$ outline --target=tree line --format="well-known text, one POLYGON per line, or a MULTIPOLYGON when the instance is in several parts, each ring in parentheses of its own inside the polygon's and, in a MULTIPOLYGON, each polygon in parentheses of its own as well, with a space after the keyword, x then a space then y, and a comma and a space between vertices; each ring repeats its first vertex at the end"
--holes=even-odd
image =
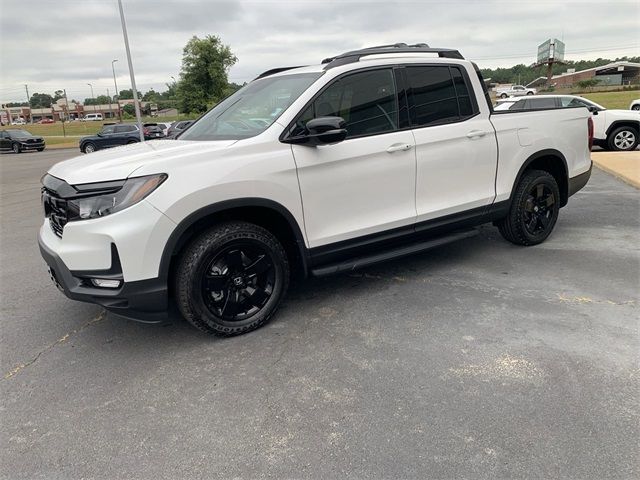
MULTIPOLYGON (((493 69, 487 68, 481 69, 484 79, 490 79, 492 83, 512 83, 525 85, 542 76, 546 77, 547 73, 547 66, 535 67, 520 64, 507 68, 499 68, 493 69)), ((629 57, 625 56, 613 60, 600 58, 593 60, 566 61, 564 65, 554 64, 552 68, 553 75, 557 75, 565 72, 569 69, 573 68, 577 71, 603 66, 613 62, 624 61, 640 63, 640 57, 629 57)))

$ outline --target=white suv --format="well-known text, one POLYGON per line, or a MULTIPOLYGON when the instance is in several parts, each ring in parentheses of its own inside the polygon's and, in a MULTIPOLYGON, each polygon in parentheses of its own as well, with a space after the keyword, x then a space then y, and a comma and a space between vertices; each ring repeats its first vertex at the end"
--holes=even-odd
POLYGON ((478 68, 454 50, 398 44, 349 52, 308 67, 275 69, 264 73, 200 118, 176 140, 148 142, 96 152, 57 164, 44 176, 42 194, 46 217, 39 233, 40 248, 55 283, 72 299, 97 303, 110 311, 141 320, 157 321, 165 316, 169 302, 175 302, 185 319, 204 331, 224 335, 240 334, 265 324, 275 312, 293 276, 327 275, 418 252, 473 235, 475 226, 493 221, 507 240, 519 245, 535 245, 548 238, 567 199, 586 184, 590 175, 590 115, 586 108, 494 114, 478 68))

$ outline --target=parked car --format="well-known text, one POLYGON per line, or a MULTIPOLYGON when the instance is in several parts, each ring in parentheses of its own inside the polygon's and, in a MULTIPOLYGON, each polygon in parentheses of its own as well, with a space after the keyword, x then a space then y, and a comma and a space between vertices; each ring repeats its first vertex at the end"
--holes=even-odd
POLYGON ((603 148, 616 151, 630 151, 637 148, 640 137, 640 111, 634 111, 619 109, 607 109, 592 101, 582 97, 570 95, 543 95, 529 98, 509 98, 505 100, 499 100, 495 111, 508 110, 512 111, 521 110, 529 110, 547 108, 586 107, 593 113, 594 133, 594 143, 603 148))
POLYGON ((146 139, 156 139, 163 138, 167 135, 164 134, 163 127, 165 127, 160 124, 154 123, 144 123, 143 126, 144 135, 146 139))
POLYGON ((157 126, 161 128, 163 133, 165 137, 167 136, 169 127, 171 126, 171 122, 166 122, 162 123, 157 123, 157 126))
POLYGON ((552 233, 562 206, 589 181, 591 173, 590 145, 593 120, 585 107, 535 111, 493 111, 479 67, 452 50, 399 44, 347 52, 312 66, 269 70, 218 104, 172 142, 149 142, 101 153, 89 162, 80 157, 54 165, 43 178, 44 221, 39 232, 40 249, 55 282, 69 298, 101 304, 110 312, 154 322, 164 317, 171 300, 189 322, 203 331, 227 336, 244 333, 266 324, 273 316, 293 278, 328 275, 419 252, 474 235, 473 227, 493 221, 506 241, 525 246, 540 244, 552 233))
POLYGON ((85 116, 81 118, 81 121, 103 121, 104 119, 102 114, 100 113, 90 113, 85 115, 85 116))
POLYGON ((98 134, 89 136, 82 137, 79 144, 80 151, 86 153, 91 153, 97 150, 140 142, 139 130, 137 124, 111 124, 103 126, 98 134))
POLYGON ((629 108, 632 110, 640 111, 640 99, 637 99, 632 101, 629 108))
POLYGON ((506 98, 510 96, 518 96, 535 95, 538 91, 534 88, 528 88, 521 85, 514 85, 507 88, 496 88, 496 95, 501 98, 506 98))
POLYGON ((26 125, 26 121, 22 118, 16 118, 18 119, 14 119, 11 123, 11 125, 15 125, 18 126, 22 125, 26 125))
POLYGON ((54 122, 54 120, 50 118, 42 118, 39 123, 42 124, 53 124, 54 122))
POLYGON ((0 131, 0 150, 5 151, 12 151, 15 153, 20 153, 23 151, 33 150, 42 151, 45 149, 45 142, 42 137, 32 135, 29 131, 18 129, 8 129, 0 131))
POLYGON ((187 129, 191 125, 193 124, 195 120, 188 120, 184 121, 177 121, 172 124, 169 128, 167 134, 167 138, 174 138, 183 131, 187 129))

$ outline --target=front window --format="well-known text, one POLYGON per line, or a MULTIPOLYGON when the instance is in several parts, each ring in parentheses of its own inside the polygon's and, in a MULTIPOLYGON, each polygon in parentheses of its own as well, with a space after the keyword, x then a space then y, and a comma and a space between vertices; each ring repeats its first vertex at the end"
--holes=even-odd
POLYGON ((316 80, 321 76, 321 72, 314 73, 294 74, 262 78, 252 82, 221 102, 217 105, 180 136, 180 140, 238 140, 253 137, 263 132, 316 80))
POLYGON ((105 134, 110 134, 114 133, 115 127, 116 126, 110 125, 108 126, 104 126, 101 131, 100 133, 104 135, 105 134))

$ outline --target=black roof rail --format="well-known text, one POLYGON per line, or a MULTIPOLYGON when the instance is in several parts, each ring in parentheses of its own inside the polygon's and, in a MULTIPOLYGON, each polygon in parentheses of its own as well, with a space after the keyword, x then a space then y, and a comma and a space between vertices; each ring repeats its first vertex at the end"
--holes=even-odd
POLYGON ((458 50, 453 49, 435 48, 431 48, 425 43, 419 43, 411 45, 404 43, 396 43, 387 45, 375 46, 347 52, 334 57, 324 59, 321 64, 325 64, 324 70, 326 70, 342 65, 359 61, 362 57, 370 55, 392 53, 437 53, 439 57, 465 59, 458 50))
POLYGON ((264 72, 257 76, 254 80, 255 80, 278 73, 288 70, 305 67, 303 66, 291 66, 289 67, 280 67, 271 69, 264 72))

